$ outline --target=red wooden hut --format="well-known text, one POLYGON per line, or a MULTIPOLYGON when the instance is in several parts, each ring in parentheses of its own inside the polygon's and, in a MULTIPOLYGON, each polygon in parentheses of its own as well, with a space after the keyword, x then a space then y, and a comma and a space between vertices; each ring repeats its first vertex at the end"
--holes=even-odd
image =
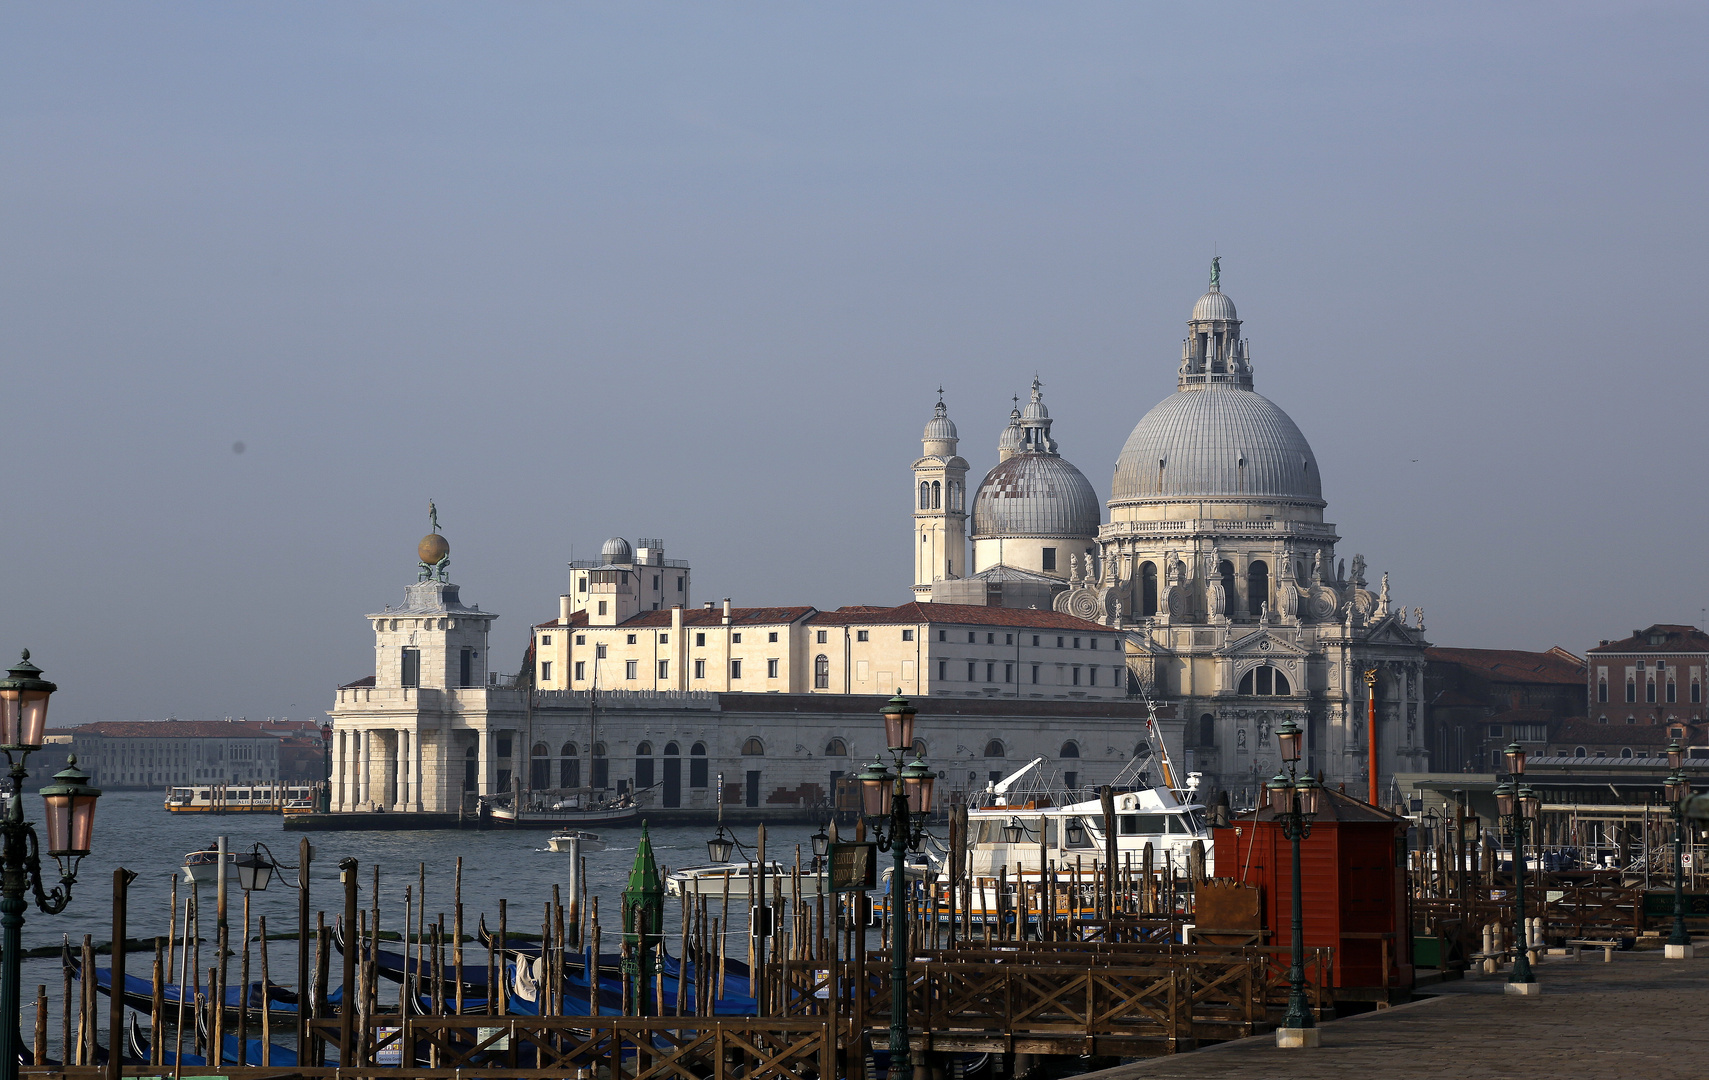
MULTIPOLYGON (((1310 835, 1301 843, 1301 879, 1305 946, 1333 946, 1336 995, 1345 1000, 1387 1000, 1409 993, 1413 983, 1409 897, 1406 878, 1406 819, 1335 790, 1323 790, 1310 835)), ((1261 892, 1260 909, 1268 945, 1291 945, 1292 891, 1291 845, 1270 808, 1235 818, 1230 828, 1217 830, 1214 852, 1215 876, 1257 886, 1261 892)))

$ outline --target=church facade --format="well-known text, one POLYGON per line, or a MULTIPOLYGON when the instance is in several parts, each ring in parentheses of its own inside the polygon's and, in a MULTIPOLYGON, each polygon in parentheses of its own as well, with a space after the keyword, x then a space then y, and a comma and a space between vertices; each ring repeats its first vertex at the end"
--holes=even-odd
MULTIPOLYGON (((1290 717, 1307 731, 1307 763, 1327 781, 1366 794, 1373 766, 1384 799, 1393 773, 1424 770, 1424 612, 1393 605, 1386 576, 1373 583, 1364 556, 1338 559, 1315 454, 1295 422, 1255 389, 1250 349, 1232 299, 1221 290, 1220 267, 1214 263, 1210 287, 1193 307, 1177 371, 1177 388, 1137 422, 1115 464, 1105 521, 1086 478, 1060 456, 1037 379, 1026 407, 1012 412, 998 444, 998 462, 978 486, 972 505, 973 571, 965 577, 917 574, 915 592, 964 603, 1043 606, 1124 631, 1133 680, 1176 706, 1184 722, 1183 758, 1207 783, 1248 801, 1280 766, 1273 730, 1290 717)), ((914 470, 919 479, 954 459, 954 430, 940 401, 914 470)), ((916 510, 917 542, 923 547, 933 510, 916 510)), ((939 533, 954 534, 946 508, 939 533)))

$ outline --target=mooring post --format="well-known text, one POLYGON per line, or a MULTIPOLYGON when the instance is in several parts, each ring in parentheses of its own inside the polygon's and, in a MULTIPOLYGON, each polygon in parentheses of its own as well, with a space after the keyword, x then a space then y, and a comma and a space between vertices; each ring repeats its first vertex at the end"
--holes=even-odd
MULTIPOLYGON (((128 885, 137 875, 121 867, 114 870, 112 955, 111 960, 112 992, 110 996, 109 1027, 109 1060, 106 1070, 107 1080, 120 1080, 123 1061, 124 978, 125 974, 128 885)), ((14 1025, 17 1021, 17 1016, 3 1017, 3 1022, 14 1025)), ((91 968, 85 976, 93 981, 94 973, 91 968)))

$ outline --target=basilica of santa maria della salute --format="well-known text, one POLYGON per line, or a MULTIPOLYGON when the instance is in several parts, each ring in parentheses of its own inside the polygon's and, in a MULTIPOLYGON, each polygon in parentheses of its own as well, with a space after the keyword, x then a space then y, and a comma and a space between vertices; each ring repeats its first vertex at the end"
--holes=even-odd
POLYGON ((334 708, 332 809, 451 813, 489 799, 569 790, 644 791, 661 809, 710 810, 721 792, 726 805, 796 813, 820 805, 879 748, 874 711, 897 688, 919 705, 920 747, 954 792, 982 786, 1039 756, 1058 785, 1080 789, 1112 780, 1160 739, 1182 774, 1193 773, 1203 798, 1222 790, 1247 803, 1280 764, 1274 729, 1290 718, 1306 730, 1306 766, 1355 792, 1424 767, 1424 613, 1391 605, 1387 575, 1373 582, 1364 557, 1338 558, 1315 453, 1291 417, 1255 389, 1254 361, 1216 263, 1207 290, 1192 307, 1173 392, 1138 419, 1116 461, 1107 499, 1063 454, 1038 379, 1001 428, 994 463, 968 494, 970 465, 941 394, 913 465, 913 598, 897 606, 753 608, 691 601, 692 569, 655 539, 609 539, 596 560, 571 561, 556 617, 534 625, 520 675, 504 660, 488 664, 492 613, 464 603, 449 576, 449 543, 434 529, 403 602, 367 616, 376 634, 375 673, 339 688, 334 708))

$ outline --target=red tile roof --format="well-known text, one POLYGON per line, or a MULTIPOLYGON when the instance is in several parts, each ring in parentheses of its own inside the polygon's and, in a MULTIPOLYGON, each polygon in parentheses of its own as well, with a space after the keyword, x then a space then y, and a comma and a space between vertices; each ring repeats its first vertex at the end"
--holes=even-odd
POLYGON ((926 602, 911 602, 892 608, 853 606, 816 614, 810 621, 815 624, 843 625, 930 624, 950 624, 1072 630, 1083 633, 1116 633, 1112 629, 1097 623, 1054 611, 926 602))
POLYGON ((71 729, 71 734, 121 738, 277 738, 278 736, 265 730, 261 723, 244 721, 197 721, 168 720, 164 721, 106 721, 81 725, 71 729))
POLYGON ((1433 662, 1455 664, 1471 669, 1491 681, 1501 682, 1569 684, 1584 685, 1586 678, 1585 665, 1571 654, 1559 649, 1542 652, 1431 647, 1426 650, 1427 659, 1433 662))
POLYGON ((1605 642, 1586 651, 1591 654, 1640 652, 1645 653, 1696 653, 1709 652, 1709 635, 1695 626, 1672 624, 1656 624, 1643 630, 1634 631, 1633 635, 1625 639, 1605 642), (1665 639, 1659 644, 1650 644, 1649 637, 1660 634, 1665 639))
POLYGON ((562 624, 557 618, 535 624, 534 629, 549 629, 560 626, 573 627, 586 627, 588 616, 587 610, 583 609, 572 613, 568 622, 562 624))
MULTIPOLYGON (((809 606, 797 607, 781 607, 731 608, 731 625, 781 625, 799 621, 814 613, 816 609, 809 606)), ((723 625, 723 611, 721 605, 710 608, 689 608, 683 610, 683 625, 700 627, 723 625)), ((622 627, 651 627, 671 625, 671 609, 662 609, 642 613, 622 623, 622 627)))

